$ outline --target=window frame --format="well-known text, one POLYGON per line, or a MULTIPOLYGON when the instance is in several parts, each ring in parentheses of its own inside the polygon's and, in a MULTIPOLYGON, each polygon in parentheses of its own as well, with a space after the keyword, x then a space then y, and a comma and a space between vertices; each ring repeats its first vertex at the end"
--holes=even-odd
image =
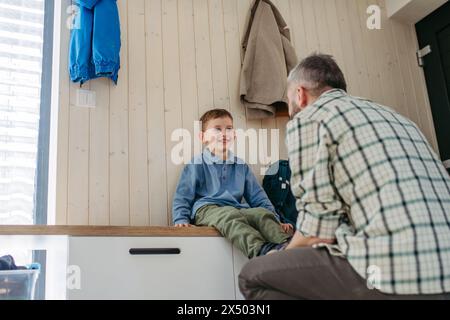
POLYGON ((40 114, 38 140, 38 148, 36 172, 35 187, 35 203, 33 217, 34 225, 46 225, 48 220, 48 195, 49 173, 49 158, 51 119, 52 89, 53 57, 54 18, 55 8, 54 1, 45 0, 44 4, 45 8, 44 10, 43 49, 40 107, 40 114))
MULTIPOLYGON (((33 216, 33 221, 35 225, 47 225, 48 221, 48 200, 49 178, 49 159, 51 123, 52 99, 53 52, 55 5, 53 0, 44 0, 44 7, 43 49, 41 82, 40 109, 37 161, 36 169, 34 209, 33 216)), ((33 261, 39 263, 41 267, 40 275, 36 284, 35 295, 35 300, 44 300, 46 295, 46 252, 47 251, 33 250, 33 261)))

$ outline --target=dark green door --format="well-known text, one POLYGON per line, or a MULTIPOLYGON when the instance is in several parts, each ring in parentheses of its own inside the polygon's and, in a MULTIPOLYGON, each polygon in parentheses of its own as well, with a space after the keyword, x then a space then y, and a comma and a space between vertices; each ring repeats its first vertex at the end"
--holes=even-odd
POLYGON ((425 18, 416 25, 419 43, 423 57, 422 62, 425 73, 427 84, 432 110, 440 152, 445 165, 450 173, 450 2, 447 3, 425 18))

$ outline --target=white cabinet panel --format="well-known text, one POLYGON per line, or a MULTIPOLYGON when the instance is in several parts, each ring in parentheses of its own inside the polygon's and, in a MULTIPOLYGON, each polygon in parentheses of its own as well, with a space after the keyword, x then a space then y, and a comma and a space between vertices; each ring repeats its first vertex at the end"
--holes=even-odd
POLYGON ((236 300, 244 300, 244 298, 239 289, 239 286, 238 277, 241 271, 244 266, 249 260, 241 251, 234 247, 233 248, 233 261, 234 267, 233 265, 234 271, 235 280, 236 294, 236 300))
POLYGON ((81 283, 81 289, 68 290, 68 299, 235 299, 236 295, 233 268, 232 246, 223 238, 142 238, 120 237, 71 237, 69 245, 69 265, 79 266, 81 283), (129 250, 133 248, 180 248, 180 254, 164 255, 130 255, 129 250))

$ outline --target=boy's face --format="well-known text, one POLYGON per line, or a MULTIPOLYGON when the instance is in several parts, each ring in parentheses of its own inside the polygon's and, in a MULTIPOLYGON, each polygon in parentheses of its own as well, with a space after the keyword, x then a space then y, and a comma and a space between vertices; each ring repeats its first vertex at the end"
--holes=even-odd
POLYGON ((206 123, 205 131, 201 133, 201 139, 203 144, 210 149, 213 153, 218 154, 222 154, 232 149, 236 137, 235 132, 233 125, 233 121, 228 117, 219 118, 210 120, 206 123))

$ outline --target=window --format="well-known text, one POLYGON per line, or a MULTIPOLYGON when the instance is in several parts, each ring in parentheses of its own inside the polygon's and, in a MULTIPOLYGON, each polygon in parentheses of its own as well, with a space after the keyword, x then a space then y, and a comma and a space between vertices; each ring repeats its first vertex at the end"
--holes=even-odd
MULTIPOLYGON (((0 224, 30 225, 29 224, 46 224, 48 155, 51 73, 53 25, 53 0, 0 0, 0 224)), ((17 253, 16 260, 17 264, 29 263, 32 258, 31 253, 17 253)))

